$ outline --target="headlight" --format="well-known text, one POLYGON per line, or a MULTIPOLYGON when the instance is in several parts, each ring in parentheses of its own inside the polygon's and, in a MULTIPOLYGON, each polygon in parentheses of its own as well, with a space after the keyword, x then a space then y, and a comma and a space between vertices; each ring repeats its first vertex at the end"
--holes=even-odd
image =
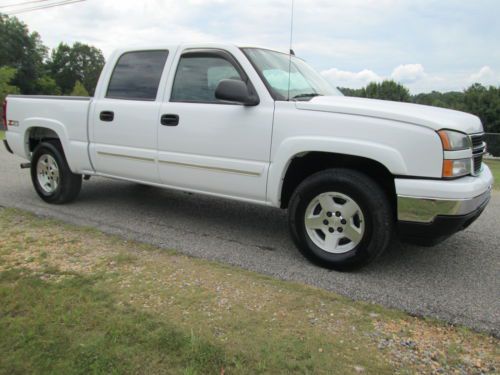
POLYGON ((466 159, 459 159, 453 160, 445 159, 443 162, 443 177, 447 178, 451 178, 458 177, 470 174, 472 169, 472 161, 471 157, 466 159))
POLYGON ((439 130, 438 133, 445 151, 453 151, 462 150, 466 149, 471 148, 471 144, 469 136, 465 134, 459 132, 448 130, 439 130))

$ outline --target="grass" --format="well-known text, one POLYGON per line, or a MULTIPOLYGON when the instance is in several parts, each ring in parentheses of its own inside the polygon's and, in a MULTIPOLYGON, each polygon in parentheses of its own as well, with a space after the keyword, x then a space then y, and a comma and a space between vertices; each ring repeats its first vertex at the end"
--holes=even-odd
POLYGON ((498 368, 498 339, 461 327, 453 327, 429 319, 421 319, 375 305, 348 300, 335 294, 300 284, 281 281, 233 267, 191 258, 85 228, 79 228, 40 218, 15 210, 3 209, 0 213, 0 227, 4 229, 0 242, 0 374, 49 373, 80 374, 250 374, 269 373, 354 374, 431 373, 435 372, 494 373, 498 368))
POLYGON ((496 190, 500 190, 500 160, 486 159, 485 160, 486 164, 487 164, 491 171, 494 177, 495 182, 494 185, 494 189, 496 190))
POLYGON ((0 130, 0 140, 3 140, 5 137, 5 132, 2 130, 0 130))

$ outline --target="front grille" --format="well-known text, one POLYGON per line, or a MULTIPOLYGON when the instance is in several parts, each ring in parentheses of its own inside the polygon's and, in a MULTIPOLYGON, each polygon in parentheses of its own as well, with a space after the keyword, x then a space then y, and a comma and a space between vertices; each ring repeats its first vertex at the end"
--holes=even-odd
POLYGON ((474 175, 478 175, 480 173, 482 166, 483 156, 486 151, 486 144, 484 141, 484 134, 483 133, 479 134, 474 134, 470 136, 472 145, 473 161, 474 162, 473 167, 474 171, 473 172, 474 175))

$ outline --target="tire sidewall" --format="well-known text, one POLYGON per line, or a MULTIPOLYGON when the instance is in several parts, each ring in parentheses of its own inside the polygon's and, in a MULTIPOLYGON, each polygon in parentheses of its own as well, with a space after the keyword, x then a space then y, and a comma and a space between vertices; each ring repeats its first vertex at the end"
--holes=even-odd
POLYGON ((45 201, 49 203, 57 203, 61 198, 67 178, 66 174, 67 164, 60 150, 56 146, 51 143, 44 142, 37 147, 33 153, 31 164, 31 176, 34 187, 38 195, 45 201), (40 185, 37 174, 37 165, 41 156, 46 154, 52 156, 56 162, 59 170, 59 183, 57 189, 51 193, 47 193, 40 185))
POLYGON ((387 245, 388 241, 387 230, 390 225, 390 213, 386 205, 378 199, 372 199, 371 195, 380 196, 381 190, 374 194, 373 189, 379 189, 377 185, 364 175, 348 170, 336 169, 314 175, 298 187, 294 195, 290 209, 289 223, 293 238, 300 251, 308 258, 321 266, 341 270, 345 270, 366 264, 376 258, 387 245), (305 226, 305 211, 312 200, 319 195, 328 192, 336 192, 344 194, 351 198, 359 205, 364 217, 365 230, 361 242, 353 249, 341 254, 330 253, 317 246, 310 238, 305 226))

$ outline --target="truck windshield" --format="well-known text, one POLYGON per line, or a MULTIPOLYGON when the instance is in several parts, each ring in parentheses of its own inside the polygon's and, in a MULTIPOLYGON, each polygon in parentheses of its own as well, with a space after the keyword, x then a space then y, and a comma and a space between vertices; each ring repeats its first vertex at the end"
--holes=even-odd
POLYGON ((306 63, 302 60, 292 55, 290 64, 290 55, 275 51, 256 48, 242 48, 242 50, 249 59, 260 75, 276 100, 309 100, 314 97, 319 96, 342 96, 341 92, 329 84, 322 76, 306 63))

